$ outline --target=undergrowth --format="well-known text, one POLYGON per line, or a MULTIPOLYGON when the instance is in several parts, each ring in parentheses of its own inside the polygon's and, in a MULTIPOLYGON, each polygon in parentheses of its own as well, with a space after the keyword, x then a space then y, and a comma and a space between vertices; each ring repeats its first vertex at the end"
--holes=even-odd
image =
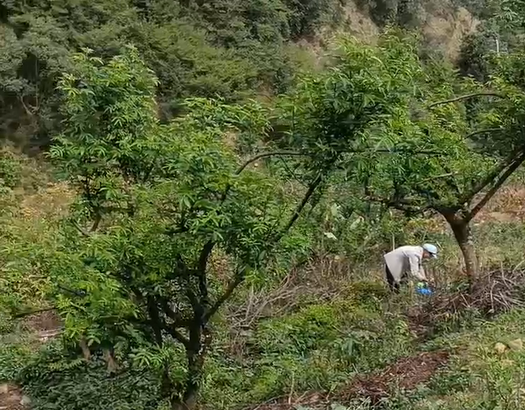
MULTIPOLYGON (((454 243, 438 221, 411 220, 399 240, 415 243, 432 238, 439 243, 442 256, 427 269, 434 278, 438 292, 432 304, 408 288, 399 296, 390 296, 383 281, 379 254, 375 251, 365 259, 368 244, 384 240, 383 226, 391 226, 392 231, 402 229, 404 221, 385 221, 382 225, 358 228, 369 236, 366 243, 359 244, 357 236, 347 235, 342 243, 332 242, 330 253, 318 253, 305 263, 284 260, 275 268, 273 281, 262 283, 255 276, 213 324, 216 335, 207 360, 201 395, 201 409, 232 410, 249 408, 276 398, 294 403, 307 392, 316 391, 334 395, 362 374, 371 374, 417 352, 446 350, 452 354, 448 362, 428 383, 410 392, 393 390, 378 406, 384 409, 501 409, 517 410, 521 404, 520 379, 525 363, 525 354, 521 349, 508 347, 512 342, 525 337, 522 327, 525 312, 517 309, 495 315, 475 305, 445 312, 436 308, 436 302, 442 299, 442 306, 465 290, 465 281, 458 273, 458 253, 454 243), (494 350, 497 342, 507 346, 503 354, 494 350), (424 312, 422 335, 415 326, 424 312), (350 247, 356 250, 355 264, 347 251, 350 247)), ((109 374, 101 357, 95 357, 87 364, 76 351, 65 355, 60 339, 42 349, 38 343, 5 315, 0 318, 0 381, 17 381, 30 396, 35 410, 81 409, 85 410, 162 408, 158 392, 159 383, 150 372, 144 373, 136 363, 122 363, 117 374, 109 374)), ((480 261, 484 269, 509 266, 519 272, 522 255, 514 244, 521 241, 522 226, 510 223, 483 223, 475 226, 480 261)), ((339 403, 335 397, 330 404, 334 410, 368 409, 372 406, 365 397, 339 403)), ((304 242, 304 256, 327 247, 323 238, 304 242)), ((49 215, 62 204, 53 200, 49 215)), ((302 409, 320 408, 306 402, 302 409)), ((174 351, 175 363, 184 358, 174 351)), ((303 241, 299 233, 293 240, 303 241)), ((42 202, 37 194, 35 201, 42 202)))
MULTIPOLYGON (((305 391, 331 392, 337 397, 337 392, 359 375, 373 372, 419 351, 449 351, 451 356, 446 366, 437 372, 428 384, 408 392, 395 390, 373 408, 406 410, 411 409, 456 409, 473 408, 486 410, 498 408, 495 403, 505 403, 505 409, 518 409, 520 379, 525 363, 525 351, 517 340, 525 339, 522 323, 525 318, 525 311, 517 310, 501 314, 490 320, 468 311, 457 315, 454 322, 444 320, 429 340, 421 342, 411 330, 410 318, 404 313, 415 303, 421 305, 425 302, 406 294, 394 300, 382 294, 375 282, 359 282, 351 285, 335 299, 327 303, 309 304, 282 316, 263 319, 250 328, 234 333, 219 322, 214 325, 221 327, 206 364, 207 376, 203 384, 202 399, 204 409, 241 409, 278 397, 298 398, 305 391), (506 345, 504 353, 495 349, 497 342, 506 345)), ((158 382, 144 377, 141 371, 129 363, 124 365, 116 376, 108 374, 103 360, 96 357, 90 364, 74 355, 65 355, 58 342, 37 353, 19 338, 4 347, 0 356, 3 379, 19 380, 34 399, 34 409, 147 409, 158 396, 155 390, 158 382)), ((370 409, 371 405, 366 398, 332 405, 342 409, 370 409)))
POLYGON ((360 283, 355 285, 339 298, 328 303, 311 304, 283 317, 276 317, 263 320, 252 329, 243 330, 242 335, 223 335, 222 349, 215 349, 215 354, 208 360, 207 379, 203 391, 203 401, 210 404, 208 408, 225 409, 264 401, 269 398, 296 394, 303 391, 333 391, 360 372, 372 370, 411 352, 413 348, 412 339, 406 319, 399 314, 385 314, 382 302, 372 291, 377 286, 360 283), (227 346, 231 346, 234 338, 239 345, 239 337, 243 338, 241 351, 234 358, 223 355, 227 346))

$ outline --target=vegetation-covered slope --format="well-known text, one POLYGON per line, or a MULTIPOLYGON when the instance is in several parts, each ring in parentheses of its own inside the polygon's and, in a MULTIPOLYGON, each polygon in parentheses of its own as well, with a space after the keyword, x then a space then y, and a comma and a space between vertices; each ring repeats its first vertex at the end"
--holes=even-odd
POLYGON ((148 65, 154 69, 160 82, 158 96, 162 115, 169 117, 178 112, 181 101, 187 96, 219 97, 231 102, 254 96, 263 91, 271 94, 287 89, 301 59, 290 41, 313 34, 320 25, 335 21, 339 13, 338 3, 327 0, 315 0, 307 2, 258 0, 254 1, 220 0, 208 2, 180 1, 104 1, 51 0, 19 2, 3 1, 0 5, 0 18, 2 57, 0 69, 1 112, 2 133, 4 137, 34 138, 47 143, 51 134, 56 131, 59 101, 55 89, 59 76, 70 68, 69 57, 83 48, 91 48, 99 57, 109 57, 120 53, 125 45, 135 44, 148 65))
MULTIPOLYGON (((154 70, 159 80, 158 97, 161 118, 169 118, 180 113, 182 100, 190 96, 221 98, 230 103, 259 95, 271 96, 286 90, 299 70, 313 66, 313 60, 322 54, 318 49, 312 57, 312 47, 304 47, 306 41, 325 47, 334 29, 357 34, 361 37, 375 38, 383 25, 394 23, 419 30, 424 34, 430 49, 439 50, 449 57, 456 58, 463 37, 474 30, 477 23, 465 9, 457 9, 463 4, 411 1, 353 2, 349 0, 249 0, 178 1, 160 0, 136 1, 127 0, 111 1, 48 0, 19 2, 4 0, 0 5, 0 46, 2 50, 0 65, 0 137, 15 141, 25 148, 45 146, 58 128, 60 117, 58 112, 59 100, 56 87, 59 76, 70 68, 69 58, 84 48, 91 48, 98 57, 109 57, 120 53, 127 44, 135 45, 148 65, 154 70)), ((487 4, 469 5, 471 10, 490 10, 487 4)))
POLYGON ((7 147, 0 152, 0 216, 4 228, 0 234, 0 363, 1 399, 35 409, 232 409, 271 406, 422 408, 494 408, 498 400, 513 408, 520 405, 511 380, 521 359, 521 334, 515 330, 523 308, 522 227, 515 215, 503 221, 493 207, 510 197, 497 195, 510 180, 519 193, 521 166, 525 160, 525 84, 523 80, 520 3, 480 4, 478 32, 465 43, 460 72, 429 43, 428 31, 437 16, 428 3, 384 2, 357 5, 374 22, 378 35, 360 40, 341 34, 320 65, 300 75, 296 42, 321 42, 329 25, 345 30, 350 4, 311 1, 93 2, 56 0, 42 3, 1 2, 4 55, 1 74, 6 136, 36 137, 47 149, 38 162, 7 147), (398 244, 437 242, 442 256, 428 267, 437 294, 425 300, 408 286, 401 295, 391 295, 381 281, 381 255, 398 244), (463 346, 469 337, 477 340, 495 366, 480 367, 474 350, 463 346), (50 318, 52 334, 35 330, 35 314, 50 318), (477 46, 492 35, 504 49, 477 46), (387 25, 417 26, 415 35, 387 25), (508 368, 498 368, 502 354, 510 354, 508 368), (465 366, 472 370, 472 377, 460 377, 465 366), (271 95, 263 104, 250 98, 271 95))

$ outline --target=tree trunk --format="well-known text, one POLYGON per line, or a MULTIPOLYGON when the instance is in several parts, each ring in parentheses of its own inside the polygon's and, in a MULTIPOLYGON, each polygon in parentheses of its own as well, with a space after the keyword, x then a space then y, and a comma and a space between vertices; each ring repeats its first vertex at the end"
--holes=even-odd
POLYGON ((184 389, 182 400, 177 398, 172 399, 171 406, 172 410, 192 410, 196 407, 202 374, 205 356, 203 352, 197 353, 188 350, 187 354, 188 364, 188 371, 186 383, 184 389))
POLYGON ((115 357, 114 347, 110 345, 110 347, 101 349, 103 350, 103 354, 104 360, 105 360, 107 365, 107 369, 109 373, 115 375, 119 367, 115 357))
POLYGON ((89 361, 91 357, 91 352, 88 346, 87 339, 84 337, 83 336, 79 342, 80 349, 81 348, 84 359, 84 360, 89 361))
POLYGON ((456 240, 461 250, 464 259, 466 271, 470 284, 473 285, 477 279, 478 271, 477 260, 470 225, 470 221, 456 213, 454 214, 443 214, 449 224, 454 234, 456 240))
POLYGON ((200 325, 190 330, 190 343, 186 350, 186 355, 188 363, 188 371, 185 385, 182 400, 173 400, 171 406, 173 410, 192 410, 196 407, 198 399, 198 395, 202 378, 205 359, 208 347, 211 343, 211 334, 207 328, 202 329, 200 325))

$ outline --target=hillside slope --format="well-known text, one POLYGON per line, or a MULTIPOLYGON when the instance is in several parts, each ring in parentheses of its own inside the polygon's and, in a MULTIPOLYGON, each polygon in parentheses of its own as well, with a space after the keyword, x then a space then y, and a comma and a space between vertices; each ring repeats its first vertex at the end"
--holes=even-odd
POLYGON ((106 0, 88 1, 49 0, 40 2, 3 2, 0 6, 0 46, 4 52, 0 64, 0 138, 9 139, 26 148, 45 147, 52 135, 56 133, 60 122, 59 103, 56 84, 62 72, 70 68, 70 56, 84 48, 90 48, 98 56, 106 57, 117 54, 127 43, 135 45, 159 79, 158 97, 162 117, 166 119, 181 113, 183 100, 188 97, 219 97, 230 103, 263 94, 269 98, 288 89, 299 71, 311 69, 321 61, 324 53, 339 35, 348 33, 370 41, 374 40, 386 24, 396 23, 422 33, 428 50, 440 53, 450 60, 457 59, 463 37, 475 30, 478 22, 465 8, 457 7, 451 0, 439 3, 391 1, 372 3, 361 1, 310 0, 306 2, 287 0, 264 1, 218 0, 207 2, 153 0, 148 2, 125 0, 115 2, 106 0))

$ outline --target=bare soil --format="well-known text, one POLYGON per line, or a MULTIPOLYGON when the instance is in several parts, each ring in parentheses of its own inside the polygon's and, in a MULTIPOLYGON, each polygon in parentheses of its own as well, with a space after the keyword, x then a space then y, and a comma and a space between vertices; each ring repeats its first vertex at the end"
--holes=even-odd
POLYGON ((37 332, 44 332, 53 331, 62 328, 62 322, 59 316, 53 311, 47 311, 28 316, 23 320, 23 325, 29 330, 37 332))
POLYGON ((379 372, 357 378, 340 393, 340 397, 345 401, 358 397, 370 399, 372 404, 378 403, 381 399, 387 397, 396 389, 407 390, 413 390, 419 385, 428 382, 437 370, 447 362, 449 356, 448 352, 442 351, 434 352, 423 352, 413 356, 402 358, 390 366, 379 372))
POLYGON ((260 405, 251 408, 251 410, 293 410, 300 406, 309 407, 315 409, 329 409, 332 402, 344 404, 354 399, 363 398, 369 399, 372 404, 376 404, 382 399, 386 398, 399 389, 406 391, 414 390, 417 386, 428 382, 439 368, 446 364, 450 354, 445 351, 435 351, 433 352, 422 352, 415 355, 402 358, 396 362, 380 371, 358 377, 333 395, 318 393, 311 393, 300 396, 281 397, 260 405))
MULTIPOLYGON (((23 319, 23 327, 27 330, 32 332, 36 335, 35 342, 37 344, 44 343, 50 339, 59 335, 62 330, 62 322, 57 314, 51 310, 47 312, 43 312, 29 316, 23 319)), ((27 403, 23 404, 28 398, 24 396, 21 389, 17 386, 11 383, 0 383, 0 410, 26 410, 29 408, 27 403)))
POLYGON ((21 404, 22 398, 22 393, 20 389, 16 386, 11 384, 0 384, 0 410, 23 410, 26 408, 21 404))

